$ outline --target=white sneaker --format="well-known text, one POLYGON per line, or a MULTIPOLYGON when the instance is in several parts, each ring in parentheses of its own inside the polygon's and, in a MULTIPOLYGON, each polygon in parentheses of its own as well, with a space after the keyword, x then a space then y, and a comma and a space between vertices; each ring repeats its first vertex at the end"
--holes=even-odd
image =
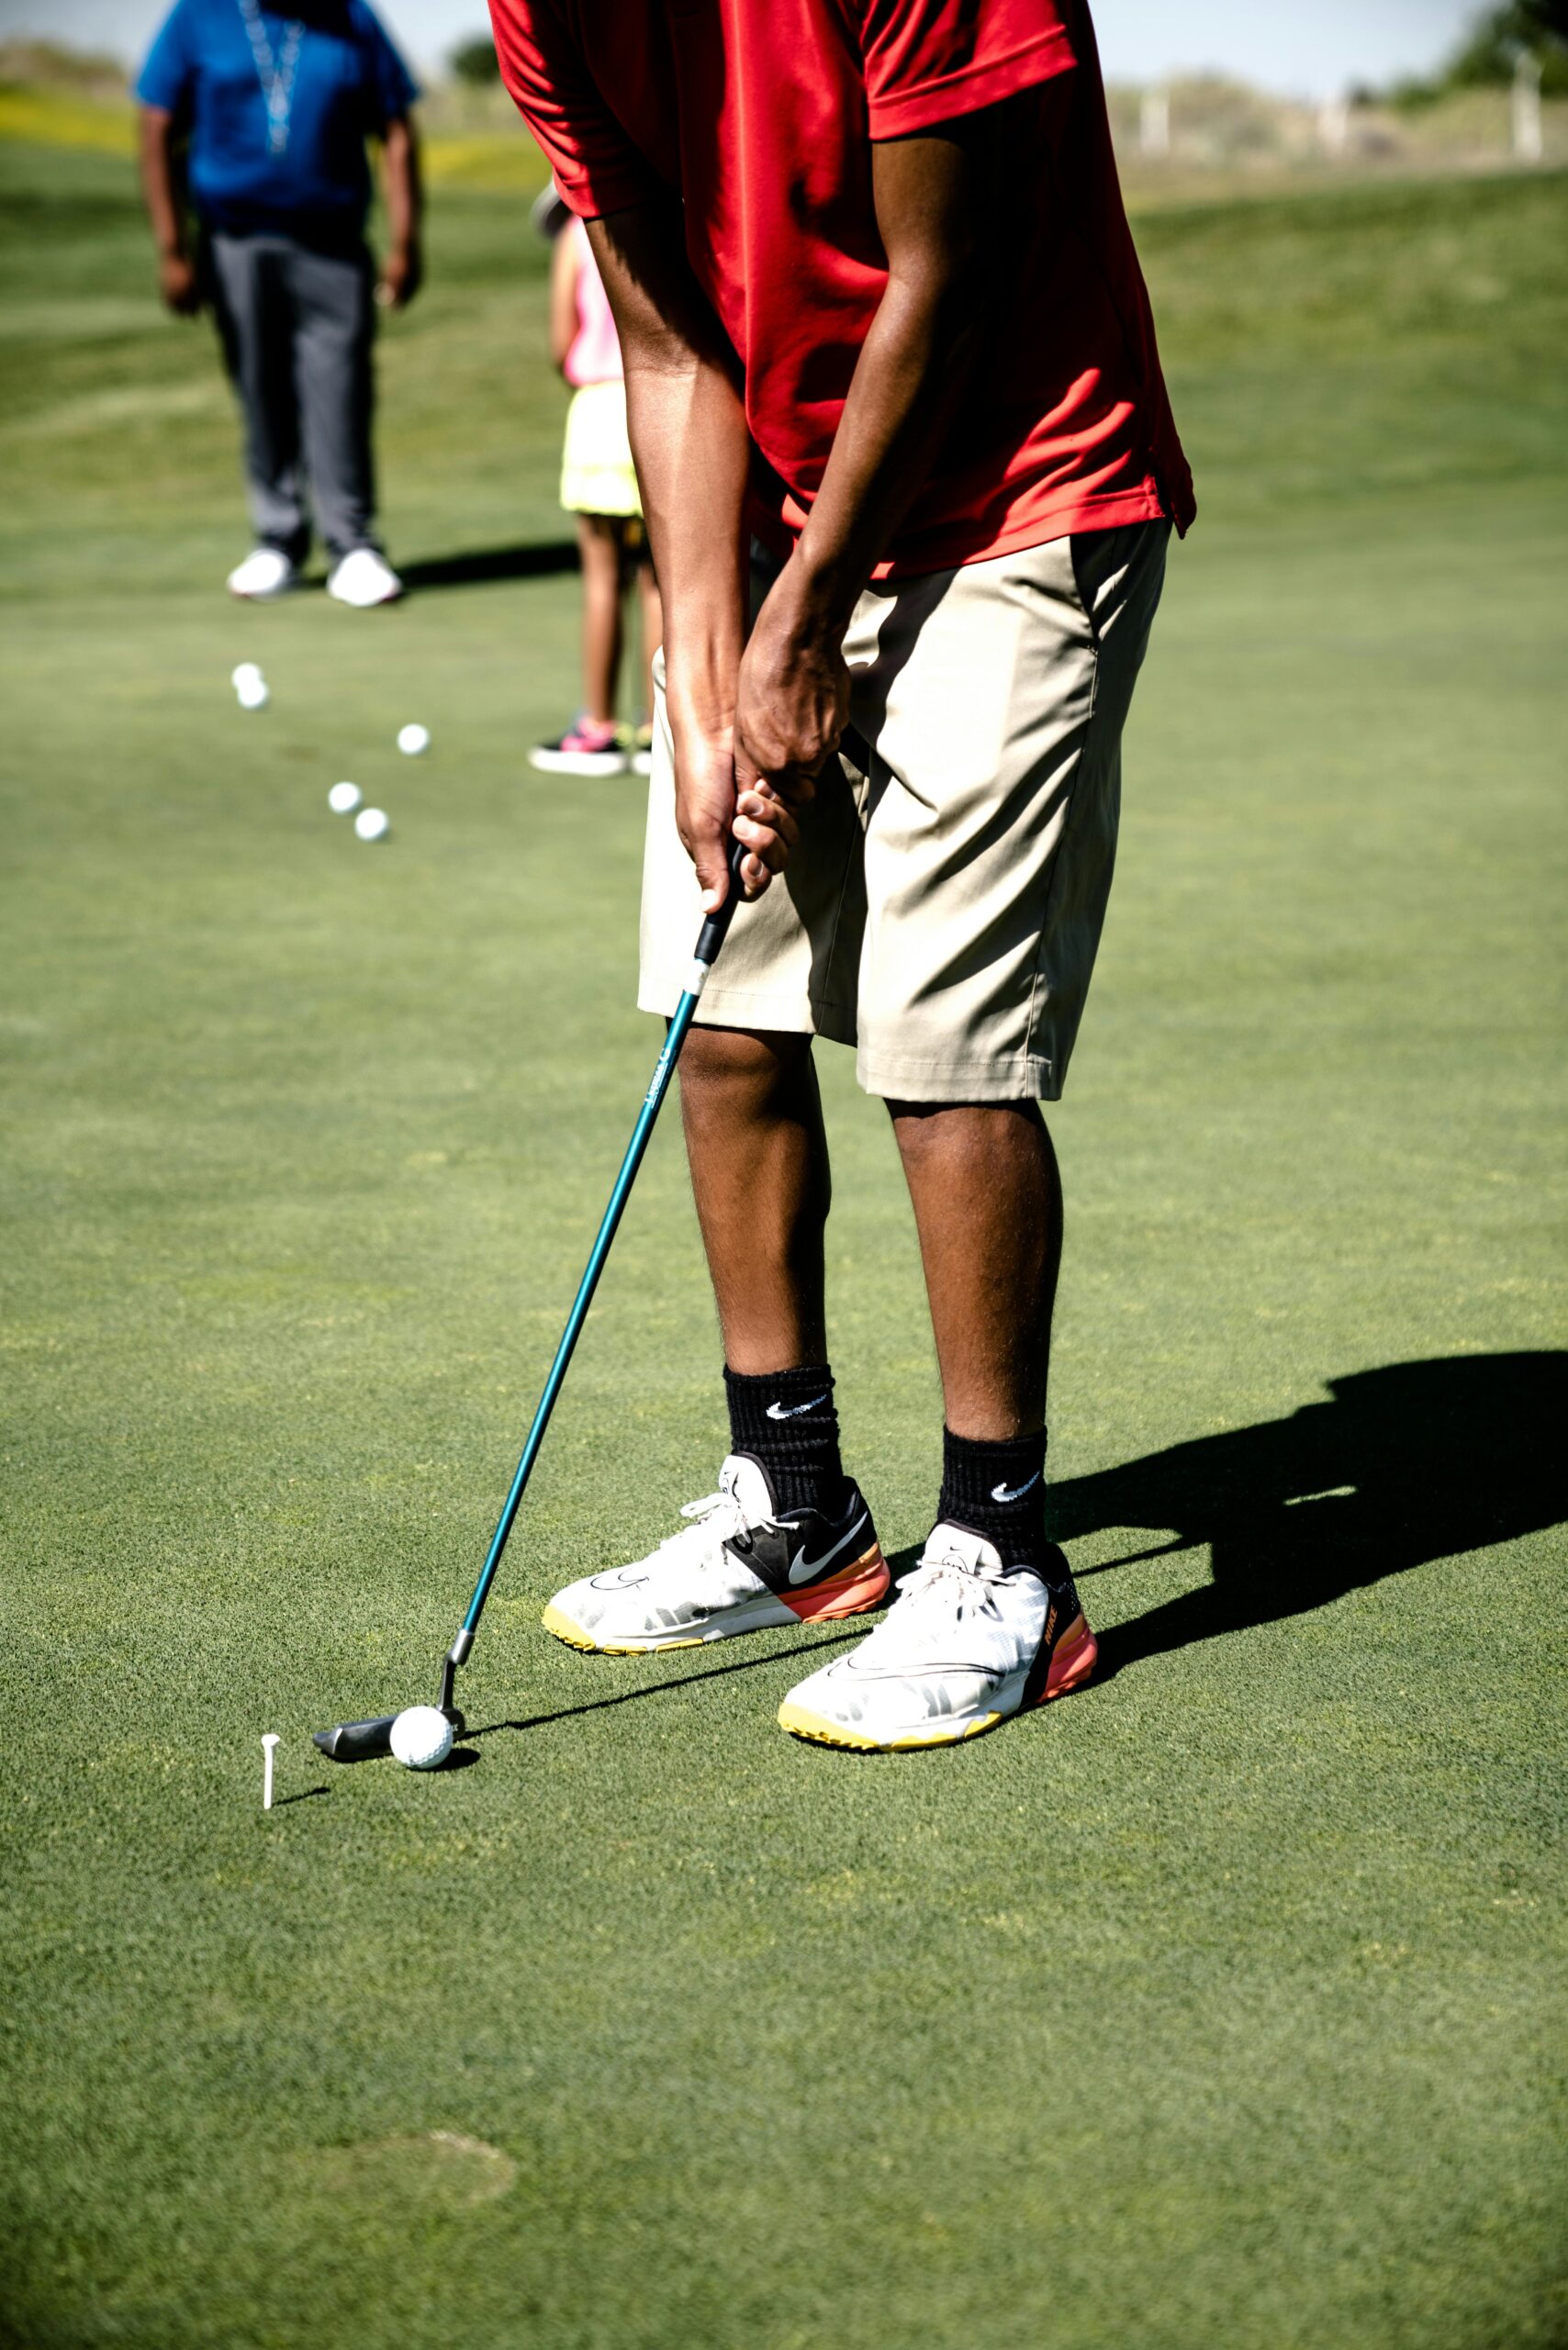
POLYGON ((834 1620, 879 1606, 890 1582, 866 1502, 851 1481, 842 1511, 832 1520, 812 1508, 778 1514, 766 1472, 754 1457, 737 1453, 724 1460, 720 1492, 686 1505, 681 1515, 692 1522, 640 1562, 581 1580, 560 1591, 543 1614, 543 1626, 573 1648, 623 1655, 698 1644, 771 1627, 834 1620))
POLYGON ((368 545, 354 548, 338 561, 328 576, 326 586, 328 594, 346 605, 359 609, 367 609, 396 600, 403 595, 403 583, 377 549, 368 545))
POLYGON ((269 545, 258 545, 229 574, 226 584, 230 594, 247 600, 268 600, 286 593, 297 584, 298 568, 283 551, 269 545))
POLYGON ((867 1750, 911 1749, 954 1742, 978 1735, 1011 1714, 1065 1694, 1089 1679, 1098 1647, 1081 1610, 1066 1560, 1058 1551, 1061 1581, 1050 1585, 1029 1570, 1006 1570, 992 1544, 965 1528, 943 1522, 932 1533, 917 1570, 902 1583, 896 1606, 862 1644, 815 1672, 789 1694, 778 1711, 779 1725, 803 1739, 841 1747, 867 1750))

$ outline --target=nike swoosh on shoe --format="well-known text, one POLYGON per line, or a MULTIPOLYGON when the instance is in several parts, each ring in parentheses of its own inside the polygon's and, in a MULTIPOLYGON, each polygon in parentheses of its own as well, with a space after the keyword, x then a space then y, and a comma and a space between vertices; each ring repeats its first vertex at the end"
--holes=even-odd
POLYGON ((791 1561, 789 1571, 789 1581, 791 1586, 798 1585, 814 1578, 846 1548, 857 1538, 868 1524, 868 1513, 863 1511, 845 1535, 830 1550, 816 1560, 809 1561, 802 1555, 791 1561))

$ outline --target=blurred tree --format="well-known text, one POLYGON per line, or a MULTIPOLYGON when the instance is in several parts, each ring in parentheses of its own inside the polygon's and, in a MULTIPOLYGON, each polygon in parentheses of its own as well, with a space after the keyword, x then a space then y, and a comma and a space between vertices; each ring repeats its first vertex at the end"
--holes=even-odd
POLYGON ((1532 51, 1541 63, 1543 95, 1568 95, 1568 0, 1506 0, 1483 13, 1447 65, 1430 81, 1403 83, 1389 94, 1395 103, 1421 106, 1456 90, 1511 84, 1520 50, 1532 51))
POLYGON ((1509 0, 1509 4, 1492 9, 1480 20, 1442 76, 1442 85, 1450 89, 1505 84, 1512 79, 1519 50, 1533 50, 1542 62, 1542 90, 1551 95, 1568 92, 1568 0, 1509 0))
POLYGON ((491 35, 485 33, 463 41, 449 53, 448 62, 455 78, 467 84, 480 86, 495 84, 499 80, 499 64, 491 35))

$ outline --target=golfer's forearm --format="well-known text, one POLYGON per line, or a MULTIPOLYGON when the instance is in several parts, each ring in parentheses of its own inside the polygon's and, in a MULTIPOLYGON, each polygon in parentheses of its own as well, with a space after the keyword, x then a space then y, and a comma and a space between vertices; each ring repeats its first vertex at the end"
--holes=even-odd
POLYGON ((647 365, 644 356, 628 362, 628 421, 655 568, 661 591, 665 655, 673 689, 709 723, 727 723, 734 711, 735 682, 745 635, 745 575, 744 510, 750 444, 740 400, 724 375, 697 360, 677 370, 647 365))
POLYGON ((417 249, 420 241, 422 204, 418 139, 412 121, 401 117, 387 124, 383 156, 383 183, 389 236, 393 250, 408 252, 417 249))
POLYGON ((173 159, 173 118, 166 110, 144 106, 140 115, 140 166, 144 202, 157 249, 164 256, 183 255, 185 243, 185 228, 173 159))
POLYGON ((664 612, 664 643, 672 691, 707 723, 724 724, 733 714, 735 679, 745 635, 745 547, 744 511, 751 447, 733 355, 689 267, 678 206, 649 205, 588 223, 589 239, 614 312, 626 376, 629 430, 664 612))
POLYGON ((997 301, 998 223, 1007 217, 1028 120, 1014 100, 977 115, 872 147, 872 195, 889 269, 883 297, 860 352, 823 478, 781 588, 789 612, 803 631, 839 632, 929 472, 973 368, 981 322, 997 301))
POLYGON ((913 286, 891 277, 861 351, 824 476, 798 543, 790 586, 801 608, 825 629, 840 631, 929 471, 971 371, 979 338, 973 297, 958 281, 930 280, 913 286))

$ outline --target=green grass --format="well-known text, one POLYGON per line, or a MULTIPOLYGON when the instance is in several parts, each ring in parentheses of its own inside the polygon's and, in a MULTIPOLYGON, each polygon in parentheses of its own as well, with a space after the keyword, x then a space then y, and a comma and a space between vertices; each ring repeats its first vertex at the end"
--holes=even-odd
MULTIPOLYGON (((503 575, 357 617, 309 598, 247 613, 217 591, 242 540, 230 414, 204 332, 160 320, 123 165, 0 146, 0 658, 6 666, 0 990, 5 1181, 0 1796, 0 2340, 31 2349, 540 2344, 542 2350, 1070 2345, 1072 2350, 1488 2350, 1562 2340, 1562 1075, 1560 936, 1568 546, 1568 188, 1558 179, 1383 188, 1149 216, 1140 226, 1204 512, 1177 560, 1130 737, 1124 856, 1095 992, 1058 1131, 1072 1212, 1053 1403, 1055 1505, 1106 1647, 1101 1686, 956 1754, 864 1762, 792 1745, 771 1717, 820 1641, 778 1636, 695 1659, 581 1660, 536 1628, 557 1583, 659 1535, 721 1449, 714 1335, 674 1130, 657 1137, 466 1682, 478 1763, 433 1779, 316 1767, 311 1726, 425 1693, 465 1598, 655 1045, 632 1002, 640 817, 630 788, 544 786, 521 755, 573 704, 573 583, 503 575), (342 774, 393 811, 388 847, 362 851, 323 807, 342 774), (278 1729, 285 1809, 259 1811, 261 1730, 278 1729), (239 715, 228 669, 261 658, 273 707, 239 715), (410 716, 434 730, 422 764, 391 751, 410 716)), ((521 199, 446 195, 434 214, 431 291, 383 349, 385 503, 394 554, 413 565, 552 540, 560 397, 544 372, 542 260, 521 199)), ((850 1449, 893 1549, 920 1540, 934 1502, 940 1414, 908 1216, 882 1118, 831 1051, 833 1336, 850 1449)))

